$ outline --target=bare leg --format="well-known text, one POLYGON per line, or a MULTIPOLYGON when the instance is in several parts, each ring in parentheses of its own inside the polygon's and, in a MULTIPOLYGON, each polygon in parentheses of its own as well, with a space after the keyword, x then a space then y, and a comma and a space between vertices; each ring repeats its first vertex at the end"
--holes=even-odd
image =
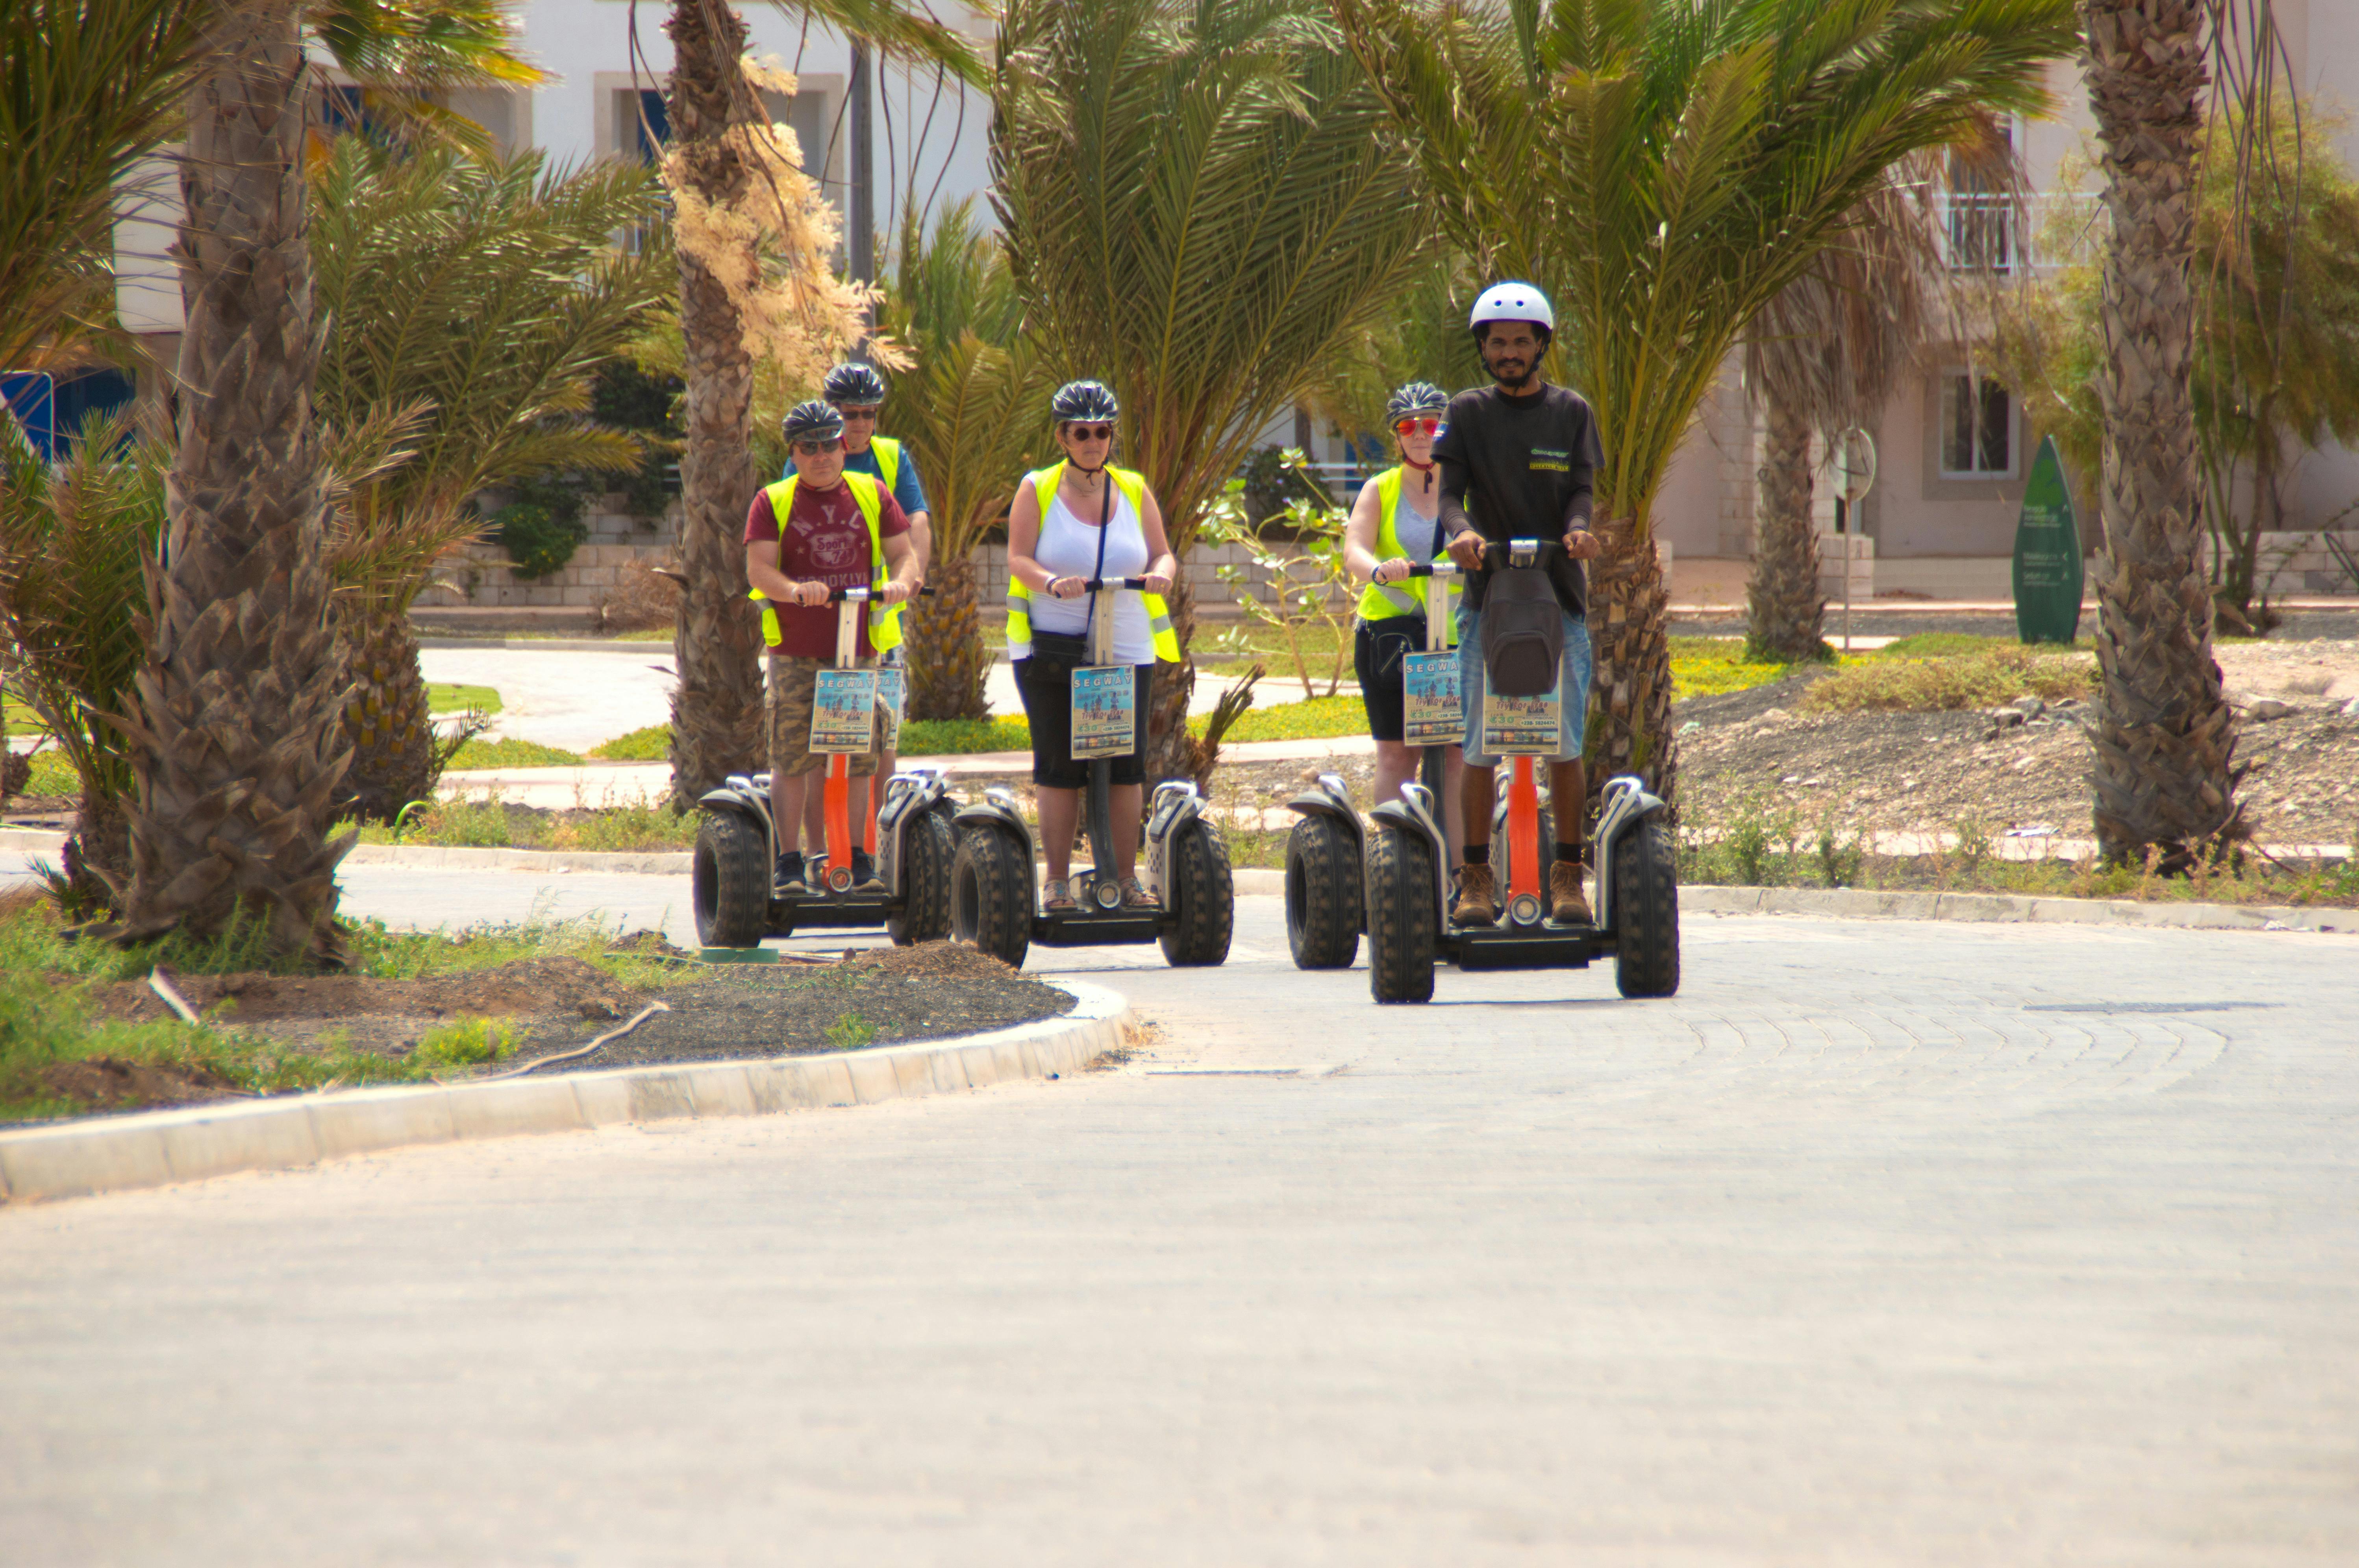
POLYGON ((1042 785, 1036 788, 1039 822, 1039 835, 1049 881, 1063 881, 1070 876, 1071 849, 1080 810, 1080 790, 1042 785))
MULTIPOLYGON (((808 789, 812 774, 791 775, 773 771, 771 795, 773 819, 777 828, 779 853, 795 852, 803 841, 800 830, 806 821, 806 803, 815 804, 820 792, 808 789)), ((822 841, 815 829, 813 842, 822 841)))
POLYGON ((1580 860, 1583 841, 1586 804, 1584 762, 1577 759, 1568 762, 1551 763, 1551 802, 1555 821, 1555 833, 1560 859, 1580 860))
POLYGON ((1142 828, 1143 784, 1114 784, 1110 787, 1110 806, 1116 875, 1125 879, 1135 876, 1136 857, 1142 828))
POLYGON ((1453 746, 1443 748, 1443 784, 1440 819, 1448 842, 1448 863, 1454 866, 1461 861, 1465 840, 1462 816, 1466 771, 1462 748, 1453 746))
POLYGON ((1477 849, 1487 850, 1491 837, 1491 826, 1495 802, 1495 767, 1482 767, 1463 762, 1460 819, 1463 835, 1462 853, 1477 849))
POLYGON ((1375 742, 1376 754, 1373 805, 1398 799, 1401 785, 1416 779, 1419 770, 1421 749, 1409 746, 1404 742, 1379 740, 1375 742))

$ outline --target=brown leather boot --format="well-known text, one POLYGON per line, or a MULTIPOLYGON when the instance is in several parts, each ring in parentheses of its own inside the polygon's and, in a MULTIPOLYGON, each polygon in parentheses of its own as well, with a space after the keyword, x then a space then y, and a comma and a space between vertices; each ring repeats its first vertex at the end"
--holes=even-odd
POLYGON ((1591 905, 1584 895, 1582 884, 1582 867, 1579 862, 1559 859, 1550 867, 1549 888, 1552 920, 1559 924, 1593 925, 1594 921, 1591 905))
POLYGON ((1495 882, 1491 866, 1478 863, 1466 865, 1461 870, 1457 900, 1451 911, 1455 924, 1471 926, 1488 926, 1495 925, 1497 916, 1495 882))

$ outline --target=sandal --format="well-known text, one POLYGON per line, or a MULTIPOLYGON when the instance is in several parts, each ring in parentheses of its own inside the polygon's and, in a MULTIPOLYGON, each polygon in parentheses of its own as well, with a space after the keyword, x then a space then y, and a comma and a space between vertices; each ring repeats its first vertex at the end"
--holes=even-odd
POLYGON ((1069 891, 1067 881, 1059 879, 1049 879, 1045 881, 1043 889, 1043 910, 1048 913, 1069 913, 1078 911, 1079 905, 1069 891))
POLYGON ((1136 875, 1121 880, 1123 907, 1126 909, 1159 909, 1159 900, 1147 890, 1136 875))

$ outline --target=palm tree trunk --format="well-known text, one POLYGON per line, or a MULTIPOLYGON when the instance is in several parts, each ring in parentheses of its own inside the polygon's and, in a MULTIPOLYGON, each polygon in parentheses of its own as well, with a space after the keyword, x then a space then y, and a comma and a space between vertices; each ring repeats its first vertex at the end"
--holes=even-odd
POLYGON ((1810 424, 1789 404, 1773 400, 1769 406, 1763 460, 1757 470, 1759 509, 1753 567, 1748 586, 1748 658, 1789 662, 1815 658, 1822 652, 1823 599, 1820 589, 1817 534, 1811 510, 1810 424))
MULTIPOLYGON (((674 647, 679 685, 673 699, 670 749, 675 807, 685 810, 731 773, 765 768, 760 625, 747 597, 743 543, 745 517, 758 486, 749 453, 753 368, 743 320, 721 282, 682 245, 679 249, 681 326, 686 352, 681 463, 683 592, 679 600, 674 647)), ((734 9, 681 0, 666 25, 676 54, 669 101, 669 123, 687 186, 714 207, 740 197, 748 174, 739 155, 721 138, 729 124, 747 27, 734 9)))
POLYGON ((349 650, 347 675, 353 689, 342 718, 345 733, 355 752, 348 781, 352 809, 365 820, 390 823, 408 803, 429 797, 435 783, 435 741, 416 636, 406 610, 373 603, 345 607, 344 632, 349 650))
POLYGON ((1671 717, 1673 691, 1668 634, 1669 595, 1650 532, 1626 519, 1596 525, 1605 552, 1589 566, 1589 622, 1595 668, 1584 757, 1593 807, 1605 780, 1620 773, 1636 773, 1658 796, 1675 801, 1677 756, 1671 717))
POLYGON ((938 555, 928 574, 933 596, 912 600, 907 614, 911 623, 906 642, 909 657, 908 717, 920 719, 982 719, 988 714, 984 687, 991 658, 981 633, 977 575, 972 557, 952 559, 938 555))
POLYGON ((2246 832, 2232 792, 2242 772, 2232 763, 2235 735, 2211 645, 2212 601, 2201 555, 2202 526, 2190 385, 2194 310, 2190 274, 2196 209, 2194 167, 2206 77, 2204 0, 2082 0, 2092 100, 2102 142, 2112 232, 2104 259, 2100 313, 2105 349, 2093 377, 2104 424, 2099 503, 2108 550, 2095 564, 2101 697, 2093 736, 2094 828, 2104 855, 2115 861, 2142 860, 2152 849, 2165 869, 2179 870, 2214 843, 2246 832))
POLYGON ((136 743, 138 796, 129 808, 133 876, 121 935, 136 938, 178 927, 204 937, 243 916, 263 921, 276 947, 325 963, 342 960, 334 870, 354 837, 327 838, 350 754, 340 723, 344 689, 333 630, 326 556, 327 493, 310 401, 320 340, 314 329, 303 157, 308 70, 295 0, 234 0, 215 20, 212 50, 192 91, 179 253, 186 319, 177 371, 179 449, 168 479, 165 547, 147 570, 148 650, 127 728, 136 743))

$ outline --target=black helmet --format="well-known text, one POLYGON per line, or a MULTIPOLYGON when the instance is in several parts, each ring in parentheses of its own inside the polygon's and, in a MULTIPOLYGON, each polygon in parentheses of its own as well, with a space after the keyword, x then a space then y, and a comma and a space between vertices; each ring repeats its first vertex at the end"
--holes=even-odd
POLYGON ((826 401, 810 400, 798 404, 789 410, 782 421, 782 436, 789 443, 806 439, 822 441, 841 439, 844 427, 842 415, 826 401))
POLYGON ((1051 417, 1060 422, 1114 419, 1119 414, 1118 402, 1111 389, 1099 381, 1084 380, 1067 384, 1055 393, 1051 401, 1051 417))
POLYGON ((1386 403, 1386 419, 1396 421, 1410 414, 1446 411, 1450 399, 1446 393, 1433 384, 1419 381, 1404 384, 1392 393, 1386 403))
POLYGON ((821 391, 822 398, 830 405, 864 406, 881 405, 886 397, 886 388, 880 375, 867 363, 852 362, 836 365, 824 377, 821 391))

